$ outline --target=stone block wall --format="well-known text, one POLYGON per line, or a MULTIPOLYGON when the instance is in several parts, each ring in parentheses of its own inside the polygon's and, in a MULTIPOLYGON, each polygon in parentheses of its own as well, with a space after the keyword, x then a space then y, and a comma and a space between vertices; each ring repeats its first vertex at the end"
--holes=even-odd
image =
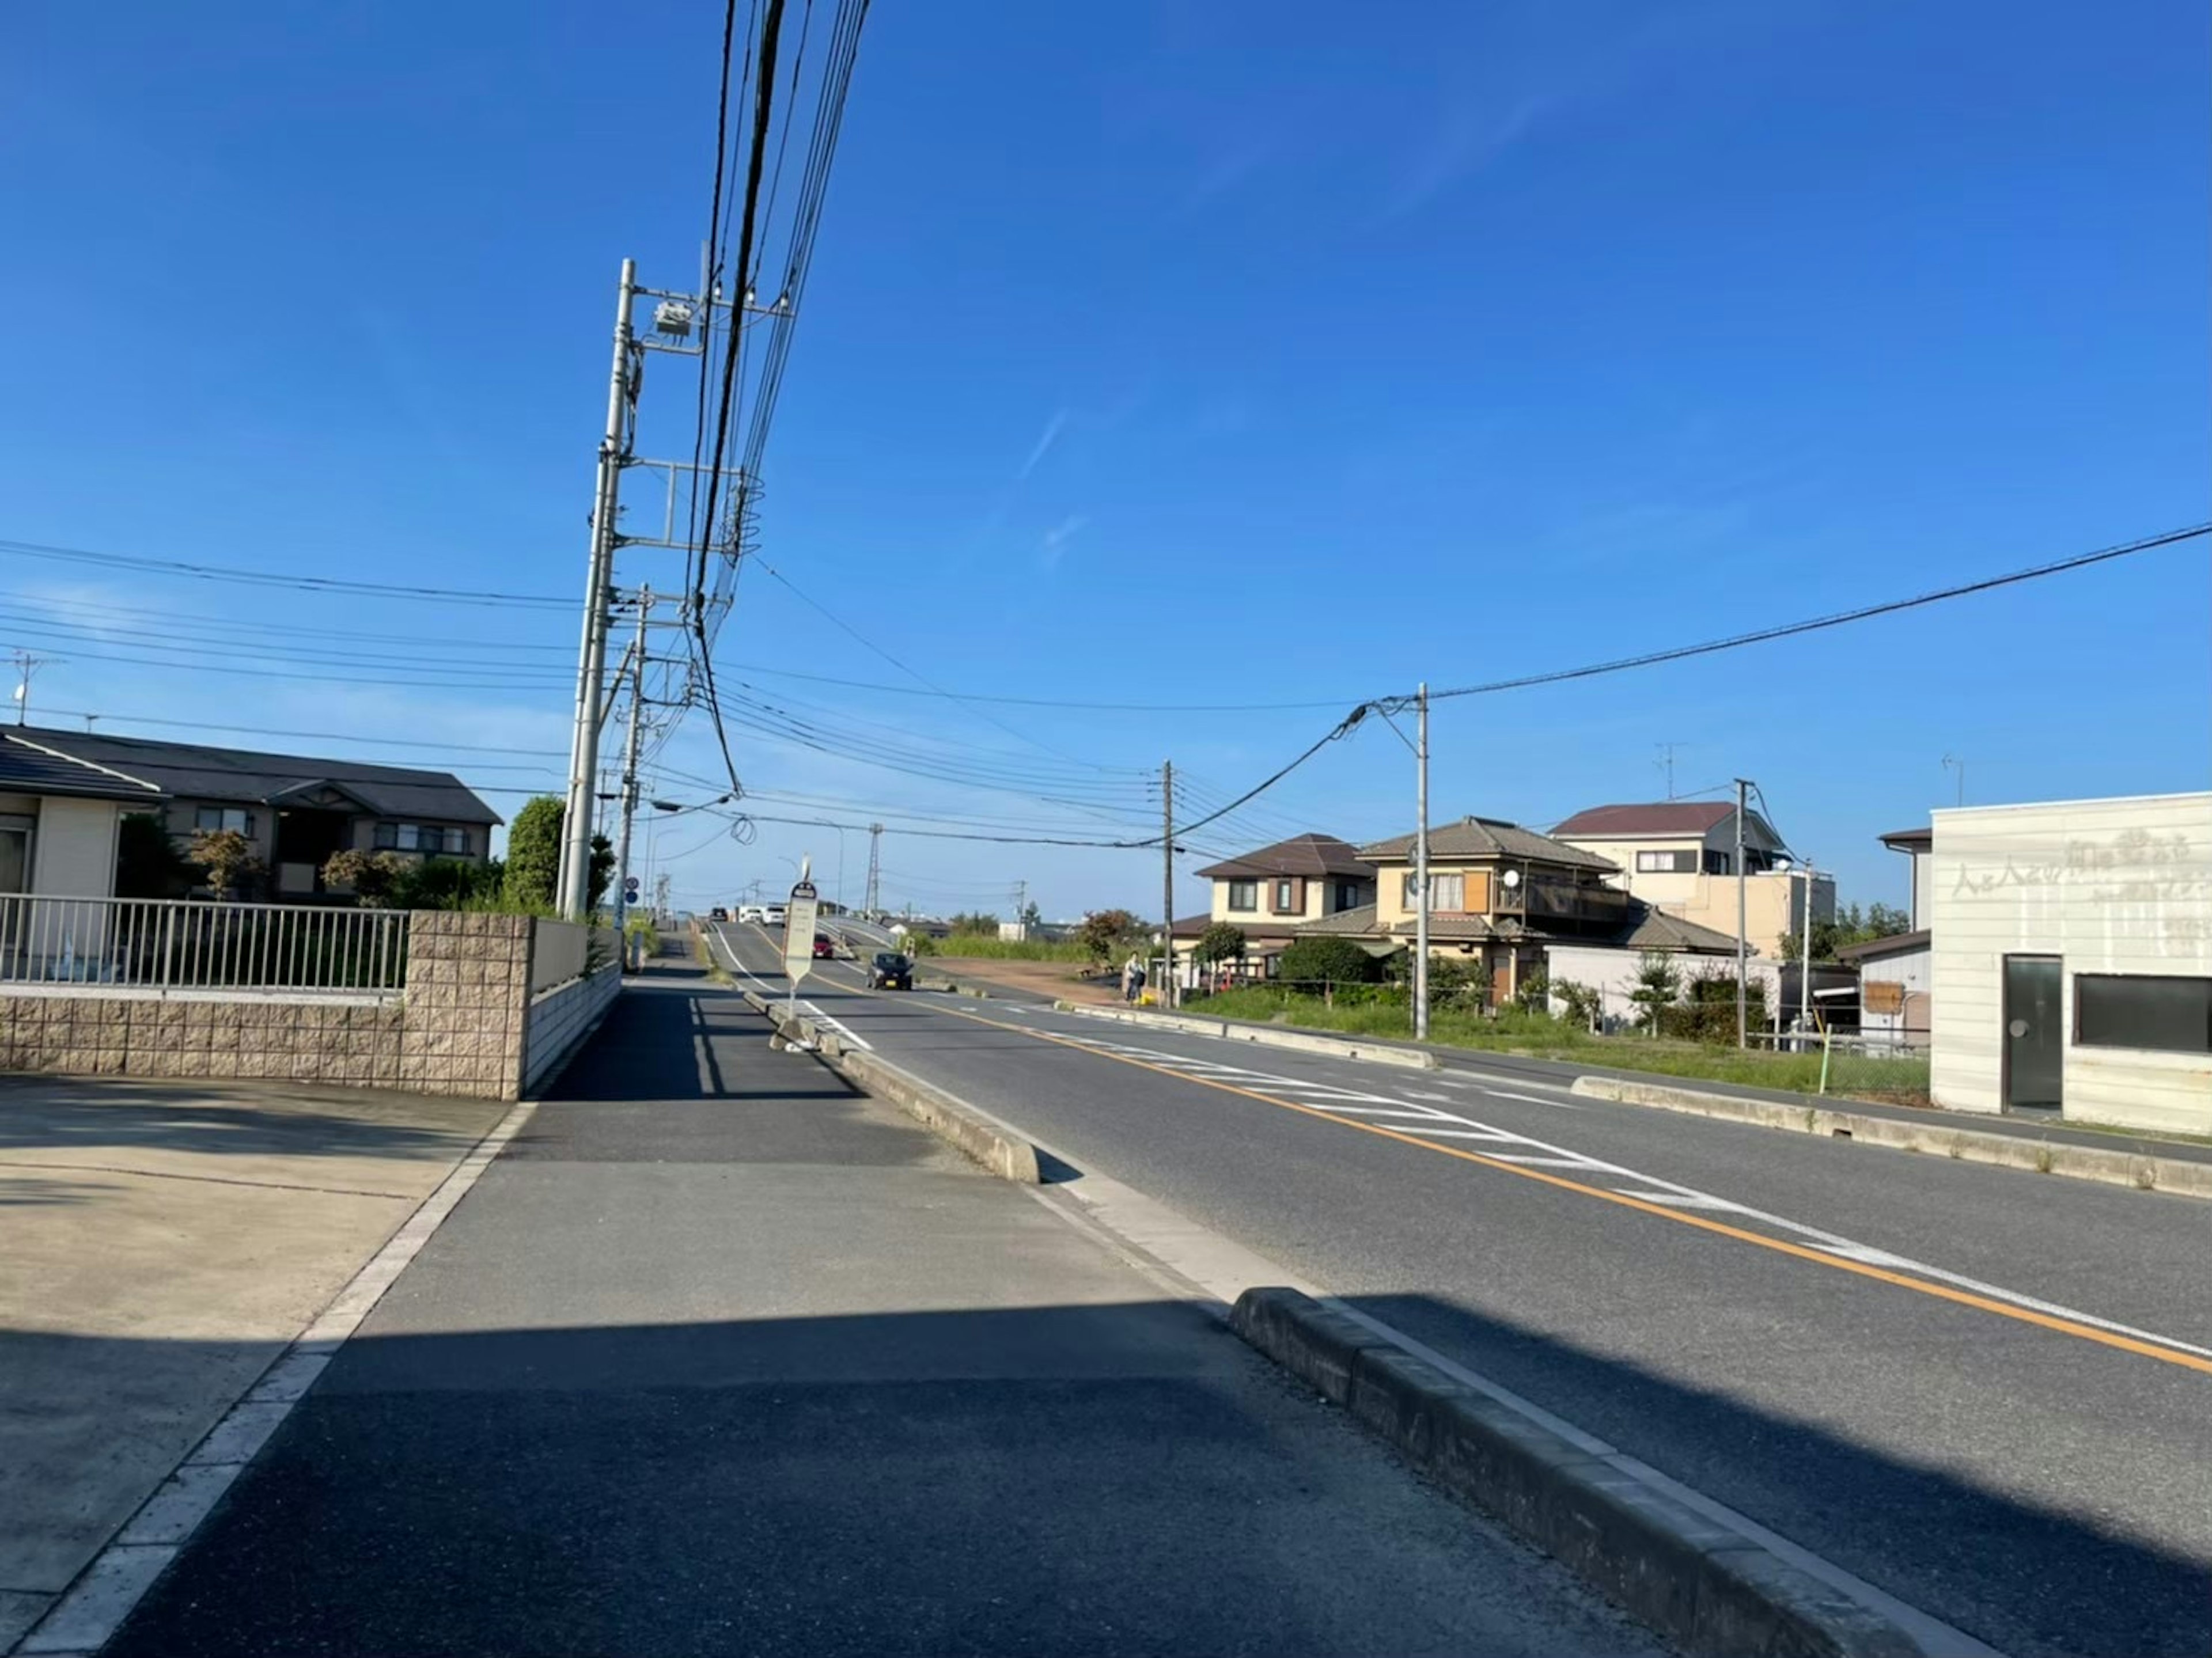
POLYGON ((404 1023, 399 1058, 398 1086, 406 1091, 514 1100, 521 1095, 532 924, 529 917, 417 910, 410 915, 404 1023))
POLYGON ((532 922, 529 917, 416 911, 410 917, 404 993, 335 991, 270 992, 129 988, 88 984, 20 986, 0 990, 0 1070, 155 1078, 286 1080, 511 1101, 549 1074, 593 1025, 620 987, 616 965, 532 996, 532 922))

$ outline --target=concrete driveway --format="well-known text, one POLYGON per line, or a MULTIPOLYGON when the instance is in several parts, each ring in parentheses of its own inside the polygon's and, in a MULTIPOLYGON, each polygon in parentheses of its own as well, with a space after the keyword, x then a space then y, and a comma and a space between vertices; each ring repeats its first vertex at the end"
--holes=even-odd
POLYGON ((267 1084, 0 1078, 0 1652, 22 1634, 183 1456, 509 1108, 501 1103, 267 1084))

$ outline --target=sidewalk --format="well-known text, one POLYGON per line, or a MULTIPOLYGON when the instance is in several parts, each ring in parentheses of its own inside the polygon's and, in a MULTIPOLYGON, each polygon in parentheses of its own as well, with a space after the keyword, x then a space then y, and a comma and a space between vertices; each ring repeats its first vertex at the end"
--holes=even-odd
POLYGON ((13 1077, 0 1080, 0 1652, 7 1651, 181 1458, 507 1109, 501 1103, 264 1084, 13 1077))
POLYGON ((115 1654, 188 1654, 1654 1653, 1656 1643, 1570 1580, 1414 1477, 1224 1330, 1021 1189, 985 1175, 900 1114, 848 1089, 805 1055, 770 1053, 766 1023, 696 973, 659 963, 629 991, 551 1097, 416 1260, 109 1649, 115 1654))

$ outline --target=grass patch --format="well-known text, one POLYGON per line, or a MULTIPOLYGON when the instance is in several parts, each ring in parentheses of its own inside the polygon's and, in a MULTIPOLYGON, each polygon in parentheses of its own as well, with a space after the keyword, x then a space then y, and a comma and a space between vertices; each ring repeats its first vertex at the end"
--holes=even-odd
MULTIPOLYGON (((1630 1035, 1601 1036, 1540 1013, 1510 1007, 1492 1017, 1440 1007, 1431 1011, 1431 1041, 1443 1045, 1805 1093, 1818 1090, 1822 1061, 1820 1053, 1780 1054, 1630 1035)), ((1411 1007, 1400 1003, 1373 1002, 1328 1008, 1318 998, 1253 987, 1222 993, 1192 1005, 1209 1015, 1265 1022, 1285 1014, 1290 1023, 1351 1034, 1411 1040, 1411 1007)), ((1829 1093, 1901 1102, 1925 1102, 1929 1065, 1925 1057, 1878 1058, 1838 1053, 1830 1059, 1829 1093)))
POLYGON ((691 936, 694 958, 705 970, 710 981, 719 986, 734 985, 734 976, 715 958, 704 928, 695 926, 691 936))
POLYGON ((1008 940, 988 934, 957 933, 945 938, 930 939, 927 947, 913 950, 918 959, 938 957, 985 960, 1013 960, 1086 963, 1091 959, 1084 946, 1075 941, 1008 940))

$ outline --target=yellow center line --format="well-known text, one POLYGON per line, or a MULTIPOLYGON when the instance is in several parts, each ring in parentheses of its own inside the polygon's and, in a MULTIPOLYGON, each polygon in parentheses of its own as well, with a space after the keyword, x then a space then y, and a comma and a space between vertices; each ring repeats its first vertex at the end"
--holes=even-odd
POLYGON ((1241 1096, 1336 1125, 1552 1187, 1801 1260, 2210 1376, 2212 1360, 2079 1322, 1758 1233, 1716 1220, 1457 1147, 1438 1145, 1404 1132, 1098 1048, 1088 1043, 948 1006, 932 1010, 1241 1096))

